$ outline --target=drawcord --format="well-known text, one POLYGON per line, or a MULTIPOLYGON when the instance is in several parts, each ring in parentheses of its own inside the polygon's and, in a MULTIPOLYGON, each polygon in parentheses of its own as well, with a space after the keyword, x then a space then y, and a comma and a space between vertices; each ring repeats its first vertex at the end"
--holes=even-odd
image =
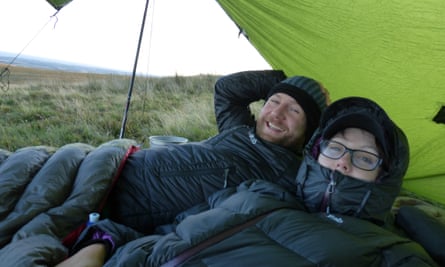
POLYGON ((228 182, 228 177, 230 169, 228 168, 227 167, 224 171, 224 181, 223 188, 227 188, 228 182))
POLYGON ((362 200, 359 207, 355 213, 355 217, 358 217, 362 211, 371 194, 371 190, 369 188, 362 200))
POLYGON ((304 193, 303 188, 307 178, 308 165, 303 163, 300 165, 299 174, 301 173, 301 175, 299 175, 297 174, 295 178, 296 185, 296 189, 297 195, 301 196, 301 200, 303 204, 304 202, 304 193), (299 178, 302 177, 304 178, 299 178), (299 191, 299 195, 298 193, 299 191))

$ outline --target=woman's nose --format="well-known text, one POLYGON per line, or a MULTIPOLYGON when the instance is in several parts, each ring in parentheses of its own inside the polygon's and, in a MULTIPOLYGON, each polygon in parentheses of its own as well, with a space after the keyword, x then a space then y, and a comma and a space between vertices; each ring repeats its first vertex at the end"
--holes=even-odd
POLYGON ((336 170, 340 171, 341 173, 346 174, 350 172, 352 168, 352 164, 351 157, 350 153, 345 153, 342 157, 337 160, 336 165, 336 170))

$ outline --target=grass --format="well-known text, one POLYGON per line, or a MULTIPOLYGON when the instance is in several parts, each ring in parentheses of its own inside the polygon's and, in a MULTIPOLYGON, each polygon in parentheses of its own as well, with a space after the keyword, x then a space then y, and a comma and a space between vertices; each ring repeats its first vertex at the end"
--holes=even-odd
MULTIPOLYGON (((0 149, 14 151, 22 147, 43 145, 57 147, 70 143, 80 142, 96 146, 119 137, 129 92, 130 76, 64 72, 14 67, 9 67, 10 72, 0 78, 0 111, 1 115, 0 142, 0 149)), ((135 79, 125 130, 124 138, 134 139, 141 144, 148 147, 148 136, 153 135, 175 135, 187 137, 191 141, 203 140, 217 133, 213 104, 213 86, 218 76, 201 75, 186 77, 139 77, 135 79)), ((5 69, 0 64, 0 70, 5 69)))

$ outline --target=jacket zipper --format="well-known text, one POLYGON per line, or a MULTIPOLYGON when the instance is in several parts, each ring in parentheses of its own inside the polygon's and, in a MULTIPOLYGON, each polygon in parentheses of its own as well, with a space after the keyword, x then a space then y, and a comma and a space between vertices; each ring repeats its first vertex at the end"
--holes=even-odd
POLYGON ((321 210, 322 212, 326 212, 328 215, 330 212, 330 200, 331 196, 334 192, 336 183, 334 177, 334 172, 333 170, 330 174, 330 181, 328 185, 324 194, 321 206, 321 210))
POLYGON ((321 211, 326 213, 326 217, 331 220, 334 221, 339 224, 343 223, 343 219, 342 218, 330 213, 330 203, 333 192, 334 194, 336 183, 334 177, 334 172, 333 170, 330 174, 330 181, 325 192, 322 203, 321 210, 321 211))

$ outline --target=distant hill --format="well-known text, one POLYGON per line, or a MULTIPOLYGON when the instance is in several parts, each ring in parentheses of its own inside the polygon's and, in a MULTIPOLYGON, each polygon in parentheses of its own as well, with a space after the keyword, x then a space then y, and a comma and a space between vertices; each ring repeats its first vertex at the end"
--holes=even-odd
POLYGON ((25 55, 21 55, 16 58, 15 59, 16 55, 12 53, 0 51, 0 64, 9 65, 13 60, 12 66, 18 66, 22 67, 42 69, 62 71, 73 72, 87 73, 110 74, 129 74, 128 72, 91 66, 83 65, 67 62, 48 59, 25 55))

